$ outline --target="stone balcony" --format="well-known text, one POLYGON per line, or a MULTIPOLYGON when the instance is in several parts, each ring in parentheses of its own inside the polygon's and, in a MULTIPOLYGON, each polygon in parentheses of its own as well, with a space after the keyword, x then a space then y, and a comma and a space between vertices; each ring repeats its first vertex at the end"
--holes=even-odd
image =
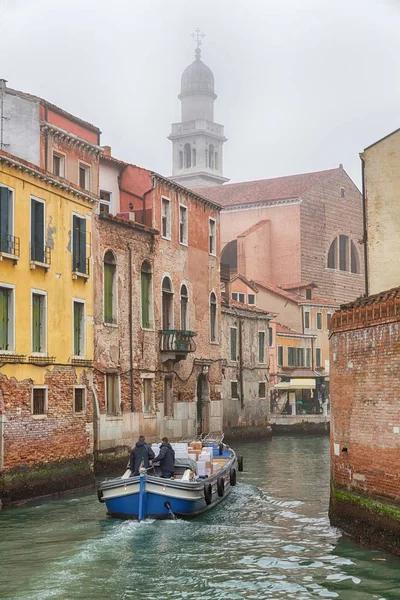
POLYGON ((172 131, 169 137, 171 138, 177 136, 194 133, 200 131, 204 131, 209 133, 214 134, 221 138, 224 138, 224 126, 204 119, 195 119, 195 120, 177 123, 172 123, 172 131))
POLYGON ((162 330, 159 332, 160 344, 160 348, 162 363, 172 359, 175 362, 186 358, 187 354, 195 352, 196 346, 194 339, 196 333, 191 331, 181 330, 162 330))

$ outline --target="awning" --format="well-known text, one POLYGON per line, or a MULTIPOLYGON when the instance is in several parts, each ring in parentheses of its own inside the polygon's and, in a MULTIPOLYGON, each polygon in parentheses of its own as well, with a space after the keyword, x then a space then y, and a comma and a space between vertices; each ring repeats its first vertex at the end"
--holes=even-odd
POLYGON ((288 382, 282 382, 275 384, 274 389, 283 390, 287 390, 314 389, 316 388, 316 384, 315 380, 305 379, 292 379, 288 382))

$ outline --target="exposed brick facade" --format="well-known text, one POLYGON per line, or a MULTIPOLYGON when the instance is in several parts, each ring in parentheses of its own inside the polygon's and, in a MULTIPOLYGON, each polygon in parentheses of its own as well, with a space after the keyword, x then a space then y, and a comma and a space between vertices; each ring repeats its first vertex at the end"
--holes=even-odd
MULTIPOLYGON (((331 330, 331 444, 333 490, 331 501, 331 518, 334 523, 350 529, 357 537, 385 546, 384 539, 378 529, 388 532, 387 539, 391 538, 396 528, 400 531, 400 522, 393 518, 378 526, 375 516, 361 512, 355 521, 354 504, 357 500, 340 501, 340 491, 344 490, 382 503, 381 514, 385 514, 385 506, 400 506, 400 348, 400 294, 398 290, 393 290, 344 307, 333 316, 331 330)), ((400 553, 400 547, 387 541, 386 547, 400 553)))

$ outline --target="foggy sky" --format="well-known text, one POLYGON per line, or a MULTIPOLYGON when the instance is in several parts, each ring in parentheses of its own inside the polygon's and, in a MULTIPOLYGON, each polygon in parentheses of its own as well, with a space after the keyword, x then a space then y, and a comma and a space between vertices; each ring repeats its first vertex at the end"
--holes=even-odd
POLYGON ((102 144, 111 144, 113 155, 168 176, 172 171, 172 144, 167 139, 172 122, 180 121, 180 103, 178 99, 182 71, 194 58, 195 44, 190 34, 198 27, 206 34, 202 47, 202 58, 214 73, 216 94, 215 121, 224 125, 228 141, 225 145, 224 175, 234 181, 258 179, 337 167, 340 162, 359 186, 360 182, 359 151, 400 126, 400 0, 0 0, 0 77, 8 79, 8 86, 41 96, 99 127, 103 131, 102 144))

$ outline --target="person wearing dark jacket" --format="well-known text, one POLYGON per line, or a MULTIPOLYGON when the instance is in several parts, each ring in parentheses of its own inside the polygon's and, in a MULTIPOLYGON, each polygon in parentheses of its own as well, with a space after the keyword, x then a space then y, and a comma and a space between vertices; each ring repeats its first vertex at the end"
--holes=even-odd
POLYGON ((169 443, 167 438, 163 436, 162 441, 160 448, 160 453, 156 456, 155 462, 159 463, 162 471, 161 477, 165 478, 169 478, 173 477, 174 473, 175 452, 172 447, 169 443))
POLYGON ((147 469, 149 466, 149 461, 154 459, 155 455, 152 449, 146 444, 144 436, 140 436, 138 441, 133 449, 132 449, 130 457, 130 469, 134 477, 135 476, 139 475, 139 469, 143 461, 143 467, 147 469))

